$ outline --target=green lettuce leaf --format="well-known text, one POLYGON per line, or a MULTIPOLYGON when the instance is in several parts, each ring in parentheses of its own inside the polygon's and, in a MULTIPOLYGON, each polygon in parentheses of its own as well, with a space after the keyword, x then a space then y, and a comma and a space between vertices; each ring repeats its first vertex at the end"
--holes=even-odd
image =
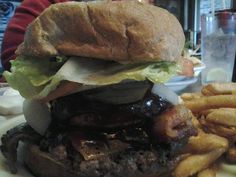
POLYGON ((162 83, 168 81, 172 77, 179 71, 179 67, 177 64, 170 62, 162 62, 139 64, 120 64, 115 62, 99 60, 95 60, 86 58, 80 58, 72 57, 67 60, 59 58, 55 61, 44 59, 35 59, 23 57, 18 57, 16 60, 12 61, 12 65, 11 72, 4 72, 3 74, 10 86, 19 91, 22 96, 28 99, 39 99, 45 97, 59 85, 63 81, 70 81, 80 83, 86 86, 99 86, 113 84, 121 82, 121 81, 130 80, 142 81, 147 79, 155 83, 162 83))

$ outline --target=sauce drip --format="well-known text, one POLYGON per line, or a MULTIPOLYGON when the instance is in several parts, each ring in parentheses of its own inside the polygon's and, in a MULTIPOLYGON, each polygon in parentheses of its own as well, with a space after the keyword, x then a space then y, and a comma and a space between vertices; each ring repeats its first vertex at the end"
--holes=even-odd
POLYGON ((71 126, 72 125, 79 127, 94 129, 103 130, 115 130, 120 129, 131 126, 137 126, 138 124, 142 125, 148 121, 152 121, 151 120, 172 105, 162 98, 148 91, 142 100, 132 103, 127 104, 115 105, 104 103, 97 101, 89 100, 81 94, 76 94, 69 96, 61 98, 53 102, 51 110, 53 119, 55 119, 62 124, 67 124, 69 121, 71 126))

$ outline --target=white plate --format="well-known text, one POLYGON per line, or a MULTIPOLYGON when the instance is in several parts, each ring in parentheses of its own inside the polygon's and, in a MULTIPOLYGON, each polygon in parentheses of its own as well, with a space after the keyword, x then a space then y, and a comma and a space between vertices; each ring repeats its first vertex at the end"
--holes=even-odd
POLYGON ((175 92, 179 92, 184 89, 191 85, 192 84, 196 83, 198 79, 199 74, 204 70, 206 66, 205 65, 205 64, 201 62, 201 63, 194 67, 194 77, 189 77, 178 75, 180 76, 176 76, 169 80, 165 85, 169 87, 169 88, 175 92))
MULTIPOLYGON (((24 167, 20 153, 18 153, 18 158, 19 158, 17 166, 18 168, 18 173, 15 175, 11 174, 8 170, 5 159, 2 155, 2 153, 0 153, 0 177, 33 177, 24 167)), ((0 126, 0 137, 8 130, 25 121, 23 114, 12 119, 1 125, 0 126)), ((236 177, 236 166, 234 165, 221 165, 221 172, 220 170, 217 174, 217 177, 236 177)), ((21 152, 20 149, 19 152, 21 152)))
POLYGON ((173 77, 167 82, 178 82, 183 80, 187 78, 187 77, 182 75, 178 75, 173 77))
POLYGON ((22 106, 24 99, 19 93, 19 92, 15 90, 10 87, 5 83, 0 83, 0 115, 14 115, 21 114, 22 112, 22 106))
POLYGON ((9 89, 9 85, 6 83, 0 83, 0 96, 3 95, 4 92, 8 89, 9 89))
POLYGON ((179 92, 184 89, 188 87, 190 85, 196 83, 198 79, 197 77, 192 77, 194 78, 188 78, 184 80, 176 82, 168 82, 164 84, 169 87, 169 88, 175 92, 179 92))
POLYGON ((194 67, 194 76, 197 77, 202 71, 203 70, 207 67, 206 66, 202 61, 201 64, 198 65, 194 67))
MULTIPOLYGON (((199 75, 202 71, 202 70, 206 68, 206 65, 202 62, 193 68, 194 72, 194 77, 198 77, 199 75)), ((175 76, 168 81, 169 82, 179 82, 184 80, 189 79, 189 77, 181 75, 176 75, 178 76, 175 76)))

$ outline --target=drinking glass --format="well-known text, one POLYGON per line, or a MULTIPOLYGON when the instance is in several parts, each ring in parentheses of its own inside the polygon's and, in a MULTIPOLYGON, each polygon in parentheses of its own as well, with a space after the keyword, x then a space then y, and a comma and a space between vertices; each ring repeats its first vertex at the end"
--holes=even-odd
POLYGON ((201 40, 202 62, 206 64, 206 69, 202 71, 201 80, 203 85, 214 82, 229 82, 232 80, 232 76, 235 59, 236 43, 236 13, 229 11, 217 11, 214 15, 210 14, 202 15, 201 18, 201 40))

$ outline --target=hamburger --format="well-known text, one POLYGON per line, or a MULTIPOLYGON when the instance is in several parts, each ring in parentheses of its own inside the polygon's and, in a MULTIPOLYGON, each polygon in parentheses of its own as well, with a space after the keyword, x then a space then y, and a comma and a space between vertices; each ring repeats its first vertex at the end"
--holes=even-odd
POLYGON ((11 172, 16 173, 17 144, 23 140, 25 147, 24 162, 26 166, 36 177, 111 177, 164 176, 170 174, 182 157, 182 152, 189 137, 196 134, 190 111, 181 105, 174 105, 164 98, 157 95, 152 85, 166 82, 182 69, 178 64, 185 40, 182 28, 177 19, 167 11, 158 7, 133 1, 120 1, 118 2, 71 2, 56 4, 49 7, 28 26, 23 43, 18 48, 16 52, 18 56, 12 63, 11 72, 5 72, 4 75, 9 84, 18 91, 26 100, 24 104, 24 114, 27 122, 8 131, 2 138, 1 151, 6 158, 11 172))

